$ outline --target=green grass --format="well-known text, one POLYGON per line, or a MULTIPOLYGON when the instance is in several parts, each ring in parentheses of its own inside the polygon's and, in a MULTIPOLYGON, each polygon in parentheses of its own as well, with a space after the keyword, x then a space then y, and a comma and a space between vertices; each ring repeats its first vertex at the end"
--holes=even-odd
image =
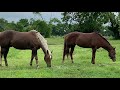
POLYGON ((39 64, 40 68, 37 69, 36 66, 35 60, 33 60, 33 64, 32 68, 29 64, 31 56, 31 51, 29 50, 20 50, 12 48, 11 47, 7 57, 9 66, 7 67, 5 66, 4 61, 3 59, 2 62, 3 67, 0 67, 0 78, 120 78, 120 40, 109 40, 109 41, 112 45, 112 46, 116 47, 116 62, 111 62, 113 61, 109 58, 108 53, 107 51, 101 48, 97 50, 96 55, 96 64, 91 64, 91 57, 92 53, 91 52, 92 50, 88 48, 83 48, 76 46, 75 49, 73 56, 74 58, 74 62, 72 65, 70 58, 68 60, 66 57, 64 64, 60 63, 62 62, 63 42, 63 38, 58 37, 55 37, 51 38, 47 38, 50 50, 53 50, 53 56, 52 63, 52 67, 50 68, 47 67, 45 62, 44 59, 44 54, 41 49, 39 50, 38 51, 39 64))

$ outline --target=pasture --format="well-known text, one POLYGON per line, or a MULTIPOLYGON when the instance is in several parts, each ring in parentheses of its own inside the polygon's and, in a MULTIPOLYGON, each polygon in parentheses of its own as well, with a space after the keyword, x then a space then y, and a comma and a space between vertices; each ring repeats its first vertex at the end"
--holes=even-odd
POLYGON ((33 60, 33 65, 32 67, 29 65, 31 56, 31 50, 20 50, 12 48, 10 48, 7 59, 8 61, 8 67, 5 66, 3 58, 2 61, 2 67, 0 67, 0 78, 120 78, 120 40, 108 40, 111 44, 112 46, 116 47, 116 62, 111 62, 113 61, 109 58, 108 53, 107 51, 101 48, 97 50, 96 55, 96 64, 91 64, 92 53, 91 52, 92 50, 88 48, 83 48, 76 46, 73 54, 74 62, 72 65, 70 58, 68 60, 66 57, 64 64, 60 63, 62 62, 63 46, 63 38, 61 37, 54 37, 50 38, 47 38, 50 50, 53 50, 52 56, 53 55, 52 63, 52 67, 50 68, 47 67, 45 62, 44 59, 44 54, 42 50, 40 48, 38 51, 39 68, 37 70, 35 60, 33 60))

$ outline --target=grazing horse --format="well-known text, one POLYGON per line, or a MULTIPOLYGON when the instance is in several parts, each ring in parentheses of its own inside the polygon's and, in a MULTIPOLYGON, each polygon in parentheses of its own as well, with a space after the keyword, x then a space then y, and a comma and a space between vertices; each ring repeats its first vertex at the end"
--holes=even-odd
POLYGON ((95 56, 96 50, 100 48, 101 47, 108 51, 109 55, 109 56, 113 61, 113 63, 116 59, 115 56, 116 52, 115 54, 115 48, 113 48, 107 40, 98 33, 94 32, 90 33, 74 32, 70 32, 72 33, 68 33, 64 38, 64 46, 63 55, 63 59, 62 63, 64 63, 65 56, 66 54, 68 58, 69 53, 73 64, 73 52, 76 44, 77 45, 80 47, 87 48, 92 48, 92 58, 91 63, 94 64, 95 64, 95 56))
MULTIPOLYGON (((52 56, 51 52, 48 47, 47 42, 43 36, 38 32, 36 30, 32 30, 28 32, 20 32, 12 30, 6 30, 0 33, 0 41, 1 57, 1 59, 3 54, 4 58, 6 67, 7 65, 8 67, 7 59, 7 55, 10 47, 14 47, 14 48, 22 50, 26 50, 28 49, 32 50, 30 65, 31 66, 32 66, 32 62, 35 57, 37 68, 38 66, 38 61, 37 50, 41 48, 43 50, 44 54, 45 54, 44 59, 47 65, 47 67, 51 67, 51 62, 52 56)), ((0 60, 0 64, 2 65, 2 63, 0 60)))

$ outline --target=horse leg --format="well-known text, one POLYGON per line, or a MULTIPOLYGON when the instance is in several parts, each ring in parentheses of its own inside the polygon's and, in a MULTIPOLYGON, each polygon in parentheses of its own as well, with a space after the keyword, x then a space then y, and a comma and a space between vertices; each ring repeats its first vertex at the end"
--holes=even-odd
POLYGON ((66 51, 65 53, 65 49, 63 52, 63 58, 62 63, 64 63, 65 55, 66 51))
POLYGON ((30 66, 32 66, 32 63, 35 56, 35 51, 33 49, 32 52, 31 57, 30 66))
POLYGON ((72 46, 71 47, 70 55, 71 57, 72 63, 74 63, 73 60, 73 53, 75 45, 74 45, 72 46))
POLYGON ((69 49, 71 48, 68 48, 66 49, 67 59, 69 55, 69 49))
POLYGON ((96 48, 92 48, 92 59, 91 63, 94 64, 95 64, 95 58, 96 48))
POLYGON ((32 66, 32 62, 34 58, 34 55, 32 53, 31 57, 30 66, 32 66))
POLYGON ((0 66, 2 66, 2 55, 1 53, 0 62, 0 66))
POLYGON ((7 59, 7 55, 9 51, 9 47, 7 48, 5 48, 4 55, 5 65, 8 66, 7 59))
POLYGON ((64 47, 63 54, 63 58, 62 63, 64 63, 65 56, 66 50, 66 42, 64 40, 64 47))
POLYGON ((37 49, 35 52, 35 57, 37 68, 39 67, 38 62, 37 49))

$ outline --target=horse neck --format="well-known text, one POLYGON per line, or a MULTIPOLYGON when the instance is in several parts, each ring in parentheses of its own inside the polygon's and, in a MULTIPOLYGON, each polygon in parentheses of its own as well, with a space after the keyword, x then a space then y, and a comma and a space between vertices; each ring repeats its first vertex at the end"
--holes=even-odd
POLYGON ((47 52, 48 48, 47 48, 43 45, 41 45, 41 47, 45 55, 47 54, 47 52))
POLYGON ((103 39, 102 46, 100 46, 109 52, 112 48, 113 48, 108 41, 104 40, 103 39))
POLYGON ((45 38, 39 33, 35 34, 37 35, 37 39, 38 38, 41 45, 41 47, 45 55, 47 54, 47 49, 50 55, 51 54, 47 44, 47 40, 45 40, 45 38))

